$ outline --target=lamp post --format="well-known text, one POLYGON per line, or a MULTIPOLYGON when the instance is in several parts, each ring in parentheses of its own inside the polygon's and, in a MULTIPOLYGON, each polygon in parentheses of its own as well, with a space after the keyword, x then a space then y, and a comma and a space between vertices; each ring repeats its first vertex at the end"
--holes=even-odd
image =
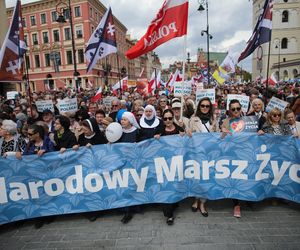
POLYGON ((208 0, 198 0, 198 2, 200 5, 198 9, 198 11, 204 11, 205 9, 203 6, 204 4, 206 5, 206 12, 207 22, 207 26, 206 30, 202 30, 201 32, 201 36, 205 35, 204 34, 204 32, 207 36, 207 62, 208 80, 208 84, 210 84, 210 76, 209 78, 210 70, 210 65, 209 63, 210 59, 209 44, 209 40, 213 38, 213 37, 209 32, 208 12, 208 0))
POLYGON ((188 80, 190 80, 191 79, 190 74, 190 63, 191 59, 190 56, 190 52, 187 52, 187 59, 188 73, 188 80))
POLYGON ((153 58, 153 65, 155 75, 155 91, 157 88, 157 76, 156 65, 155 66, 154 64, 156 64, 156 63, 157 56, 155 52, 152 53, 153 58))
POLYGON ((69 14, 69 20, 71 33, 72 49, 74 70, 73 74, 75 82, 75 84, 77 91, 80 87, 80 84, 78 80, 79 73, 77 70, 77 65, 76 54, 75 43, 74 34, 73 21, 71 4, 70 0, 68 0, 68 4, 60 0, 56 6, 56 10, 59 15, 57 20, 55 20, 59 23, 66 23, 66 20, 64 14, 64 10, 68 10, 69 14))
POLYGON ((280 80, 280 45, 281 47, 280 39, 278 43, 275 47, 277 50, 278 48, 278 83, 280 80))

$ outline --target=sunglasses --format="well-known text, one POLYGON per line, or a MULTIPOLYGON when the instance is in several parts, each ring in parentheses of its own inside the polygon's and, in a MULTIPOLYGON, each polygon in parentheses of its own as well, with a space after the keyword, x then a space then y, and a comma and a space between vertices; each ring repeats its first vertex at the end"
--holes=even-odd
POLYGON ((163 119, 164 121, 171 120, 169 121, 173 120, 173 117, 164 117, 163 119))
POLYGON ((36 134, 38 132, 33 132, 35 133, 28 133, 28 136, 32 136, 36 134))
POLYGON ((135 116, 139 117, 142 117, 142 114, 138 114, 135 116))
POLYGON ((241 107, 236 107, 238 108, 232 108, 231 111, 233 112, 242 110, 241 109, 241 107))
POLYGON ((210 105, 205 105, 201 104, 200 107, 203 108, 210 108, 210 105))
POLYGON ((118 105, 112 105, 112 107, 118 107, 118 105))
POLYGON ((273 114, 272 117, 281 117, 281 114, 273 114))

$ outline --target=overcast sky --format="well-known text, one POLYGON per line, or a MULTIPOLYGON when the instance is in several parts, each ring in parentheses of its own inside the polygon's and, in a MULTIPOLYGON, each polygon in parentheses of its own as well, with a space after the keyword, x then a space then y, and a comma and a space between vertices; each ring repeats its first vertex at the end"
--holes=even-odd
MULTIPOLYGON (((237 58, 246 46, 246 41, 250 38, 252 31, 252 1, 246 0, 209 0, 209 24, 210 34, 214 37, 210 42, 210 52, 225 52, 230 50, 237 58)), ((144 34, 149 24, 163 4, 164 0, 100 0, 106 7, 111 6, 113 14, 127 27, 128 31, 132 38, 137 39, 141 38, 144 34)), ((187 48, 190 52, 192 61, 196 61, 197 49, 202 47, 206 52, 206 36, 201 36, 201 30, 206 29, 206 11, 201 12, 197 11, 199 4, 198 0, 189 0, 189 13, 187 43, 187 48)), ((159 56, 165 69, 168 65, 176 60, 182 60, 183 56, 183 38, 175 38, 160 46, 155 51, 159 56)), ((248 71, 252 71, 251 66, 251 56, 238 64, 248 71)), ((17 0, 6 0, 6 6, 10 7, 14 5, 17 0)), ((22 0, 22 4, 38 0, 22 0)))

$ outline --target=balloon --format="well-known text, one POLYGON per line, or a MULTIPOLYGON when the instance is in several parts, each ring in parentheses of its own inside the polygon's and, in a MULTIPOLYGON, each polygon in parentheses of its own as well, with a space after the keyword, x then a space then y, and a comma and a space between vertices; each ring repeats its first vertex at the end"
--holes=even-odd
POLYGON ((106 137, 109 142, 113 143, 117 141, 121 138, 123 131, 122 132, 122 127, 119 123, 115 122, 112 123, 107 126, 105 133, 106 137))

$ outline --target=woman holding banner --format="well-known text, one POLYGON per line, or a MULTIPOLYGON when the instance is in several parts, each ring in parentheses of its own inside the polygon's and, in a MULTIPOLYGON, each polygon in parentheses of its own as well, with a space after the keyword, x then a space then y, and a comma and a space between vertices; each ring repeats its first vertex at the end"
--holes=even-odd
MULTIPOLYGON (((182 136, 185 134, 184 129, 176 124, 175 125, 174 118, 174 112, 170 109, 165 109, 165 110, 162 115, 164 126, 161 136, 163 136, 179 134, 182 136)), ((163 204, 163 213, 166 218, 167 216, 167 221, 165 222, 169 225, 173 225, 174 221, 174 211, 178 204, 176 203, 172 203, 174 204, 163 204)))
POLYGON ((257 98, 253 100, 251 104, 251 109, 247 116, 257 116, 258 118, 258 130, 262 129, 263 126, 266 121, 267 113, 264 112, 264 104, 262 100, 258 98, 257 98))
MULTIPOLYGON (((221 138, 224 138, 228 133, 231 134, 234 130, 234 129, 230 127, 231 121, 234 120, 238 120, 242 115, 242 108, 240 103, 239 100, 235 99, 234 99, 230 101, 229 106, 229 117, 226 118, 223 122, 221 126, 222 135, 221 138)), ((236 199, 233 199, 234 207, 234 217, 239 218, 241 217, 241 214, 240 201, 236 199)))
MULTIPOLYGON (((129 143, 134 143, 139 141, 139 137, 140 133, 139 131, 140 127, 137 122, 135 117, 133 113, 129 112, 124 112, 122 115, 121 122, 122 130, 123 132, 121 137, 118 141, 118 142, 129 143)), ((127 224, 133 217, 134 212, 139 211, 141 207, 137 206, 132 206, 130 207, 125 207, 121 210, 124 212, 124 216, 121 220, 122 223, 127 224)))
MULTIPOLYGON (((192 133, 193 132, 207 133, 214 132, 218 132, 218 128, 216 120, 214 116, 214 111, 213 106, 209 98, 207 97, 203 97, 199 102, 195 113, 191 118, 189 123, 189 127, 192 133)), ((192 211, 195 212, 199 209, 201 213, 204 217, 208 217, 208 213, 205 206, 206 200, 206 199, 199 198, 195 198, 195 199, 192 205, 192 211)))
POLYGON ((266 123, 263 125, 262 129, 258 131, 258 134, 261 135, 266 133, 276 135, 292 135, 291 129, 290 129, 289 125, 285 122, 283 122, 283 115, 280 109, 276 107, 272 109, 268 114, 266 123))
POLYGON ((140 133, 140 141, 152 138, 159 138, 162 132, 163 128, 163 122, 156 116, 156 112, 154 107, 151 105, 147 105, 144 110, 144 113, 140 120, 140 124, 139 124, 141 128, 140 133))

